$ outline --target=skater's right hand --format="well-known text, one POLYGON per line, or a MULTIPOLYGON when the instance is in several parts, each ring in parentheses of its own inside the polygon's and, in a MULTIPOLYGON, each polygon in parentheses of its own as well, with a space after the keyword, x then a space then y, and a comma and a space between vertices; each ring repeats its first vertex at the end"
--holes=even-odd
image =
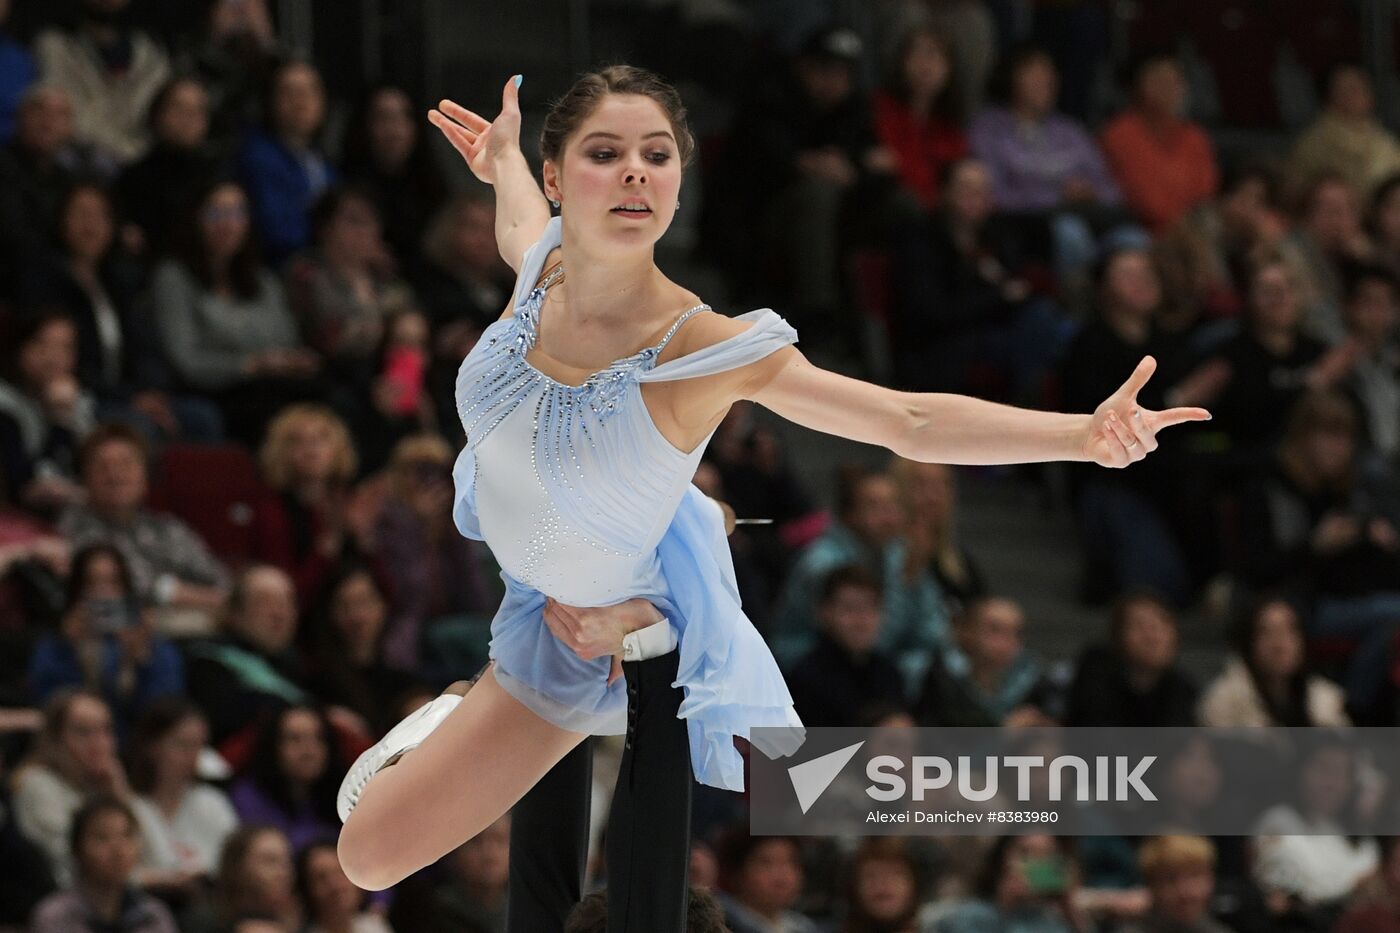
POLYGON ((494 121, 490 121, 450 100, 441 100, 438 109, 429 110, 428 118, 444 135, 465 160, 475 176, 484 183, 494 185, 496 176, 495 165, 501 157, 520 151, 519 139, 521 126, 517 80, 520 76, 512 76, 503 89, 501 110, 494 121))

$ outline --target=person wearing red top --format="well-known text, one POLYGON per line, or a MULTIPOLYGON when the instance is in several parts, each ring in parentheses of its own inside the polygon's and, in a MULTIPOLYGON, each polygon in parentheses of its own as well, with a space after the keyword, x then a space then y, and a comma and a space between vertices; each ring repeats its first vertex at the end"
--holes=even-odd
POLYGON ((1168 54, 1157 54, 1144 58, 1134 71, 1134 103, 1106 125, 1100 141, 1129 208, 1156 234, 1180 220, 1191 208, 1215 195, 1219 178, 1213 145, 1201 127, 1185 119, 1186 81, 1178 61, 1168 54))
POLYGON ((915 196, 922 207, 930 211, 938 205, 941 177, 946 167, 967 155, 968 144, 959 109, 959 96, 949 47, 943 35, 926 26, 915 26, 905 35, 893 60, 893 68, 884 88, 874 96, 875 132, 881 144, 895 154, 898 176, 903 187, 915 196))

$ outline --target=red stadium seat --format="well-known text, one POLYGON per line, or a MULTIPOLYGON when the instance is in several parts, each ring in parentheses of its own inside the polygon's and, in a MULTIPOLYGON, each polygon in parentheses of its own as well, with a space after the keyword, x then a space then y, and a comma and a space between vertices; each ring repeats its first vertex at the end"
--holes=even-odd
POLYGON ((230 445, 178 444, 167 445, 160 455, 152 477, 151 506, 170 512, 187 522, 202 536, 216 555, 235 568, 251 560, 254 506, 268 494, 251 455, 241 447, 230 445))

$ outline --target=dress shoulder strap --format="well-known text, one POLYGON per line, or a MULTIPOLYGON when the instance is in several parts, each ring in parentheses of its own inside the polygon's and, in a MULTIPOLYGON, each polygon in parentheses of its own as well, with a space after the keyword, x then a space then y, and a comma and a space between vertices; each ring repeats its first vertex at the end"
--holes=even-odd
MULTIPOLYGON (((696 351, 664 362, 638 374, 638 382, 670 381, 705 376, 737 368, 767 356, 777 350, 798 341, 797 331, 772 309, 759 309, 739 316, 735 319, 753 323, 748 329, 696 351)), ((684 315, 683 319, 701 308, 697 308, 684 315)), ((675 326, 666 338, 674 335, 675 326)))
POLYGON ((551 218, 544 229, 540 239, 526 250, 516 282, 512 300, 512 308, 519 309, 535 286, 543 269, 544 263, 552 250, 558 247, 562 241, 562 225, 558 216, 551 218))

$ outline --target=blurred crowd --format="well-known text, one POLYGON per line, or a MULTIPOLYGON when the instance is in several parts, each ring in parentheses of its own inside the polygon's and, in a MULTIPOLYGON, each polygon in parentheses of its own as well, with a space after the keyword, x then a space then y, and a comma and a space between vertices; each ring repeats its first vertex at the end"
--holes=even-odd
MULTIPOLYGON (((771 428, 749 406, 736 406, 714 436, 695 483, 742 515, 774 518, 731 537, 744 606, 777 655, 807 725, 1352 727, 1400 720, 1400 141, 1380 118, 1352 4, 1285 3, 1294 20, 1242 21, 1260 41, 1229 44, 1176 4, 1137 11, 1125 53, 1109 53, 1113 6, 1093 0, 884 0, 857 24, 831 20, 827 4, 769 1, 691 27, 737 66, 688 77, 726 116, 701 129, 697 259, 719 270, 734 312, 768 302, 796 326, 810 355, 905 391, 953 391, 1056 411, 1092 411, 1149 352, 1159 363, 1143 404, 1207 406, 1215 419, 1168 432, 1155 456, 1129 470, 1038 468, 993 479, 1059 485, 1077 526, 1085 605, 1101 607, 1103 626, 1051 658, 1027 648, 1028 612, 959 540, 958 470, 896 459, 882 469, 843 467, 828 491, 807 488, 771 428), (1181 664, 1178 622, 1200 612, 1218 631, 1219 675, 1203 683, 1181 664), (1252 68, 1279 86, 1278 101, 1248 86, 1252 68), (1199 26, 1193 58, 1167 40, 1199 26)), ((266 0, 209 0, 200 30, 159 40, 133 25, 129 0, 80 0, 77 17, 14 34, 0 0, 0 867, 0 929, 140 933, 492 933, 503 929, 510 817, 392 890, 370 896, 350 885, 336 860, 334 794, 347 763, 409 711, 483 664, 502 585, 490 552, 452 527, 452 464, 463 439, 452 401, 456 366, 510 298, 514 280, 496 252, 491 192, 457 186, 426 135, 425 104, 391 83, 331 101, 316 63, 281 45, 266 0)), ((1192 825, 1154 838, 805 839, 749 836, 744 798, 701 788, 696 800, 691 929, 751 933, 1167 933, 1400 930, 1400 847, 1356 833, 1347 793, 1300 761, 1298 803, 1263 814, 1255 838, 1203 838, 1192 825)), ((1190 747, 1173 760, 1172 776, 1211 802, 1213 761, 1190 747)), ((604 929, 596 896, 580 907, 573 930, 604 929)), ((600 788, 616 770, 617 745, 598 742, 600 788)))

